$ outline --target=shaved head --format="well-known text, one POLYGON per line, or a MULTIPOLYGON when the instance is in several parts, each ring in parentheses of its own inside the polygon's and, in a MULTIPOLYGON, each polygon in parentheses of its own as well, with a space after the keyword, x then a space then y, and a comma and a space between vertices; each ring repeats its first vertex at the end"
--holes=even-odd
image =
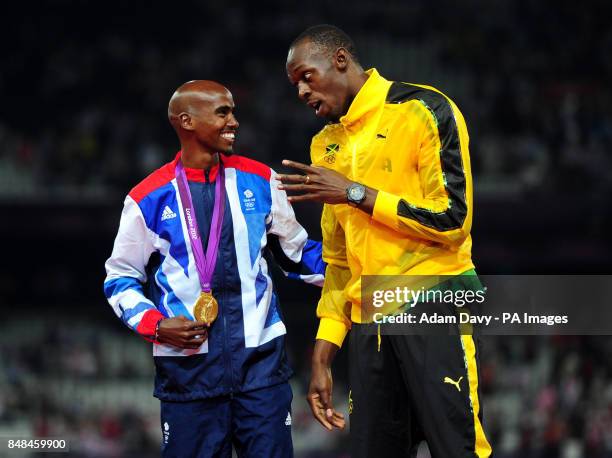
POLYGON ((176 90, 169 101, 168 110, 168 119, 177 132, 180 127, 180 117, 181 113, 194 114, 202 107, 202 104, 210 103, 220 94, 232 96, 228 89, 222 85, 214 81, 208 80, 194 80, 185 83, 176 90))

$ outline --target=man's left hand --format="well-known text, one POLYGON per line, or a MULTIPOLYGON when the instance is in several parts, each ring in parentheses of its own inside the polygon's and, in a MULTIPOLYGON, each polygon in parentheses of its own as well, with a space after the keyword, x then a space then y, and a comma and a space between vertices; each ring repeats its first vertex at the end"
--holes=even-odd
POLYGON ((346 189, 352 182, 338 172, 321 167, 308 165, 288 160, 283 160, 282 164, 303 173, 304 174, 279 174, 277 179, 281 181, 280 189, 292 192, 301 192, 304 194, 288 196, 289 201, 294 202, 309 201, 313 201, 330 204, 342 204, 347 203, 347 198, 346 189))

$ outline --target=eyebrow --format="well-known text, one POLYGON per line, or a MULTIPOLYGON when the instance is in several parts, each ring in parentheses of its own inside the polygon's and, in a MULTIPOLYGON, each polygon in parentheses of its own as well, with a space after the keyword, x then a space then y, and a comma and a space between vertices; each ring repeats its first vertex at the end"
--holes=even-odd
MULTIPOLYGON (((293 75, 295 73, 299 73, 304 66, 303 62, 302 64, 301 62, 299 65, 295 67, 292 71, 289 72, 289 77, 291 80, 291 75, 293 75)), ((299 80, 299 78, 296 82, 292 83, 293 86, 296 86, 299 80)))
POLYGON ((226 113, 234 110, 235 108, 235 106, 225 105, 218 107, 215 109, 215 113, 226 113))

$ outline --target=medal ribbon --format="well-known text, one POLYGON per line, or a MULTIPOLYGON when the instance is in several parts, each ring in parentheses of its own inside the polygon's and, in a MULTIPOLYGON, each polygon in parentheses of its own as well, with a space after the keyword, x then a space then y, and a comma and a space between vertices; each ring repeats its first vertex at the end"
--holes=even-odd
POLYGON ((219 167, 215 187, 215 199, 209 236, 205 256, 204 254, 192 199, 185 171, 181 160, 179 159, 175 168, 175 173, 184 216, 188 229, 189 237, 194 257, 202 291, 209 293, 211 290, 211 284, 217 257, 225 205, 225 180, 224 171, 221 160, 219 158, 219 167))

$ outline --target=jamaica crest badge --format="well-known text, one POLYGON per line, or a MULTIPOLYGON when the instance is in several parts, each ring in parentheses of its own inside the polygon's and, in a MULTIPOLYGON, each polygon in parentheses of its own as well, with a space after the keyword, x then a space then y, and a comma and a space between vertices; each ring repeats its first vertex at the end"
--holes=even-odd
POLYGON ((339 144, 333 143, 326 146, 325 156, 324 159, 327 163, 331 164, 335 163, 336 159, 336 154, 339 150, 340 148, 339 144))

